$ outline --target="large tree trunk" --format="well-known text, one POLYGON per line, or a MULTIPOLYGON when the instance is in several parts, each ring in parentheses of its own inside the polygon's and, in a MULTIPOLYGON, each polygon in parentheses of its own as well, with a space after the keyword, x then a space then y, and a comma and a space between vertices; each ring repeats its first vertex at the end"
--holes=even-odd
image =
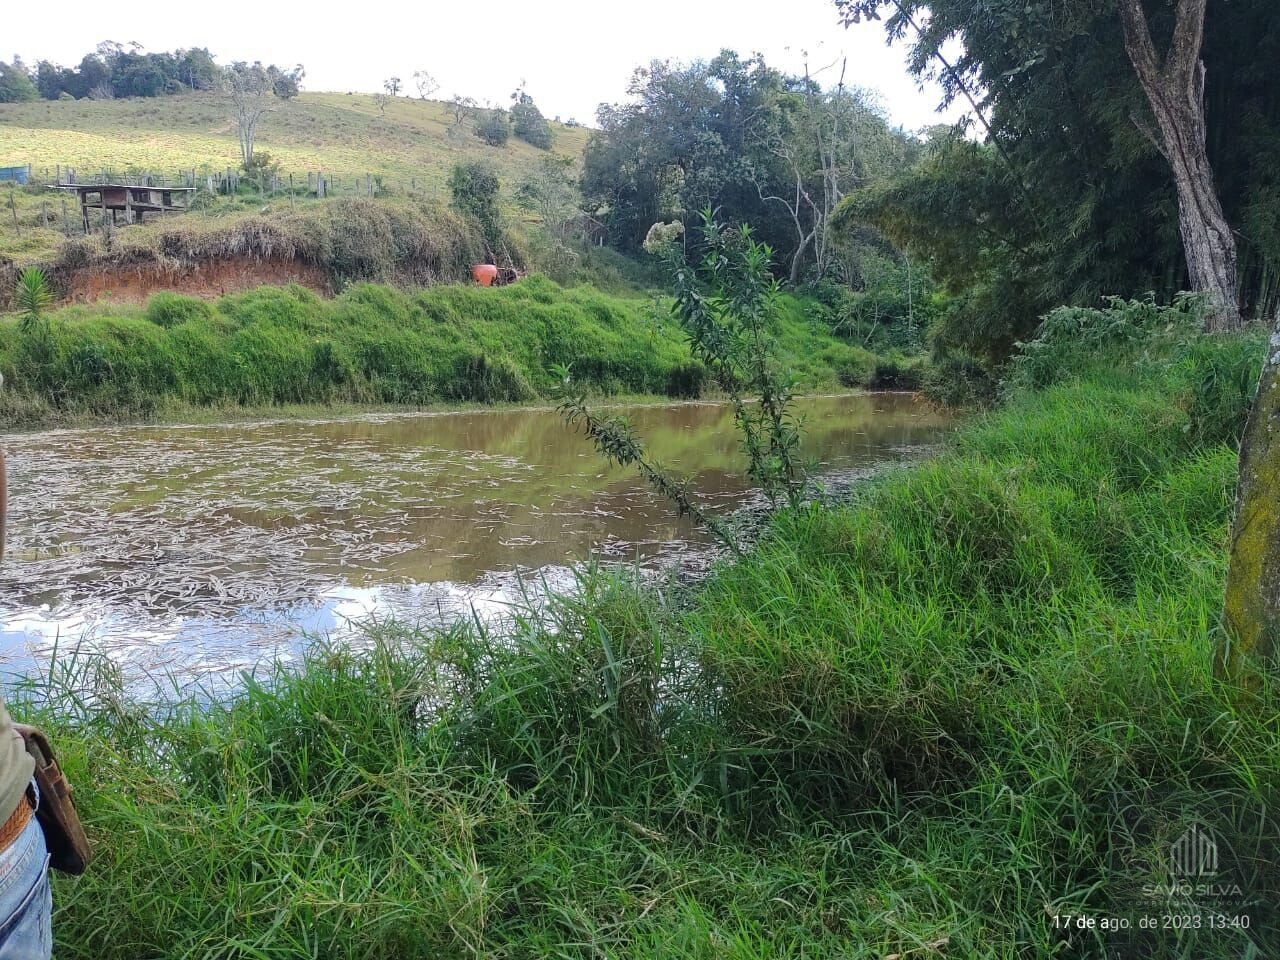
POLYGON ((806 236, 802 236, 798 246, 792 258, 789 278, 791 287, 795 288, 799 285, 804 256, 814 236, 813 231, 806 236))
POLYGON ((1232 534, 1224 616, 1232 644, 1227 669, 1234 671, 1249 654, 1273 660, 1280 651, 1280 315, 1278 311, 1255 400, 1241 446, 1235 517, 1232 534))
POLYGON ((1178 0, 1173 40, 1162 65, 1158 60, 1141 0, 1118 0, 1126 49, 1157 122, 1160 134, 1147 133, 1169 163, 1175 179, 1180 213, 1180 228, 1193 291, 1207 295, 1210 307, 1206 325, 1210 331, 1234 330, 1244 326, 1239 304, 1236 243, 1218 197, 1207 152, 1204 95, 1205 69, 1200 58, 1207 0, 1178 0))

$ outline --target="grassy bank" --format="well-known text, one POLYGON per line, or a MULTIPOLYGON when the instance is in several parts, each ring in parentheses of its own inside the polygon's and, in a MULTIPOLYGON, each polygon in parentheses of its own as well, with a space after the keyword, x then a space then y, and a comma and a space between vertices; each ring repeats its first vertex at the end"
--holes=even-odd
MULTIPOLYGON (((309 269, 333 291, 360 281, 384 281, 416 286, 469 279, 471 266, 486 259, 484 243, 476 226, 441 203, 399 199, 348 198, 309 202, 295 207, 284 201, 272 204, 221 202, 209 209, 116 230, 108 237, 100 233, 65 240, 8 264, 0 257, 0 308, 8 308, 15 278, 23 264, 39 264, 63 299, 77 294, 76 285, 95 275, 119 278, 146 273, 171 283, 180 282, 186 272, 228 263, 264 263, 309 269)), ((516 266, 526 266, 526 240, 508 231, 506 247, 516 266)))
POLYGON ((1163 321, 1105 346, 1112 361, 1044 351, 1014 374, 1020 386, 1003 408, 963 430, 952 453, 866 487, 851 504, 784 514, 756 550, 697 587, 656 592, 588 573, 580 596, 555 605, 553 630, 523 623, 496 637, 466 628, 425 636, 384 624, 370 653, 319 649, 215 707, 195 702, 149 711, 123 702, 87 664, 57 678, 51 707, 36 683, 14 695, 13 713, 38 718, 57 732, 101 858, 81 881, 57 883, 59 957, 786 957, 1271 956, 1280 940, 1276 807, 1280 797, 1280 684, 1260 671, 1243 694, 1213 677, 1236 440, 1258 343, 1185 337, 1163 321), (1250 928, 1138 930, 1136 917, 1214 913, 1150 890, 1168 884, 1169 845, 1194 821, 1218 838, 1222 882, 1237 885, 1250 928), (1093 916, 1094 928, 1055 929, 1054 916, 1093 916), (1133 919, 1131 930, 1098 929, 1113 916, 1133 919))
MULTIPOLYGON (((24 332, 16 317, 0 321, 0 369, 7 387, 0 395, 0 418, 12 425, 64 422, 87 418, 146 419, 171 408, 323 404, 428 405, 453 402, 524 402, 551 395, 551 365, 565 364, 596 393, 698 397, 707 377, 692 359, 680 330, 653 301, 608 295, 588 286, 564 288, 538 275, 502 289, 447 284, 412 293, 372 284, 357 285, 330 301, 300 287, 265 287, 210 303, 170 293, 157 294, 143 307, 70 307, 52 315, 47 332, 24 332)), ((807 316, 802 302, 789 300, 777 330, 784 352, 803 377, 803 389, 818 391, 867 383, 874 372, 874 356, 839 341, 807 316)))

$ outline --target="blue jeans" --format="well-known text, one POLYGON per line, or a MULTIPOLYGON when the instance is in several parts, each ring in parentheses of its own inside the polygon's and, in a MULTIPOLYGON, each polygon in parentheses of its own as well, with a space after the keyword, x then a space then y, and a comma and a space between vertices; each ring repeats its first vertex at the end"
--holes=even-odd
MULTIPOLYGON (((51 915, 52 901, 48 870, 49 858, 43 832, 34 815, 24 830, 12 844, 0 853, 0 960, 49 960, 52 954, 51 915)), ((40 802, 36 791, 36 806, 40 802)))

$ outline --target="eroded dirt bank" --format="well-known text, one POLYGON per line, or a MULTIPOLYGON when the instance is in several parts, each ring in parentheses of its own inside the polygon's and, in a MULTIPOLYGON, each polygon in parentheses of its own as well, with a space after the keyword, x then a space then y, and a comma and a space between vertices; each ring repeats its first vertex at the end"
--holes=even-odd
POLYGON ((153 263, 134 265, 109 265, 88 267, 72 271, 63 281, 67 303, 90 303, 102 301, 113 303, 141 304, 158 291, 171 291, 210 299, 267 285, 299 284, 326 295, 333 292, 325 272, 321 267, 294 259, 257 257, 240 255, 175 266, 153 263))

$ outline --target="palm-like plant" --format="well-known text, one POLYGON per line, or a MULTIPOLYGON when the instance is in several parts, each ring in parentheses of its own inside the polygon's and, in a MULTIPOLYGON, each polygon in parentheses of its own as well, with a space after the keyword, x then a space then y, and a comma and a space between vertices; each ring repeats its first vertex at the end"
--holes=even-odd
POLYGON ((22 271, 18 278, 15 293, 15 304, 22 313, 20 328, 23 333, 33 333, 42 329, 45 324, 44 311, 53 304, 53 295, 43 271, 33 266, 22 271))

